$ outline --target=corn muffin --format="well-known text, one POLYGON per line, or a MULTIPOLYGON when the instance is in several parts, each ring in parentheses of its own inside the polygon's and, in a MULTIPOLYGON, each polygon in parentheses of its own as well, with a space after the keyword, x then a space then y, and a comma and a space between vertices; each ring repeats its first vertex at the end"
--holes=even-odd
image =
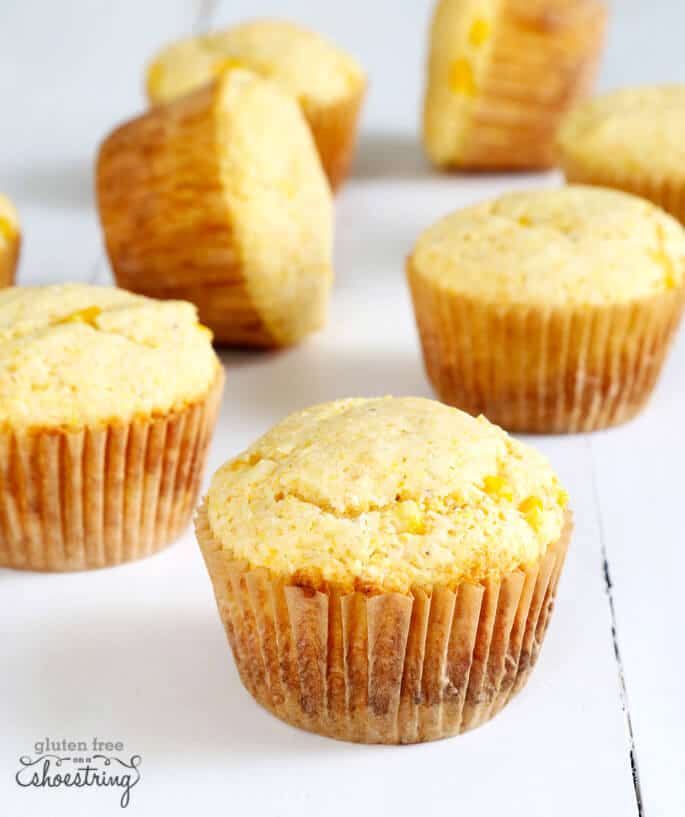
POLYGON ((196 517, 196 528, 222 619, 244 685, 259 703, 287 722, 327 736, 365 743, 415 743, 457 734, 489 720, 523 686, 535 662, 548 623, 571 529, 567 498, 545 459, 481 417, 476 418, 433 401, 417 398, 347 399, 314 407, 287 418, 213 476, 209 492, 196 517))
POLYGON ((555 136, 561 116, 591 89, 602 47, 606 19, 605 5, 597 0, 438 0, 431 28, 427 86, 425 95, 423 126, 425 147, 430 160, 440 168, 497 169, 546 168, 556 163, 555 136))
POLYGON ((173 541, 187 525, 196 500, 223 381, 222 369, 211 345, 211 334, 198 323, 194 307, 189 303, 155 301, 113 288, 70 284, 55 286, 0 289, 0 566, 38 570, 76 570, 114 565, 151 554, 173 541))
POLYGON ((273 81, 298 101, 309 124, 326 174, 333 189, 338 188, 347 175, 354 151, 358 119, 366 87, 365 74, 356 61, 315 33, 289 22, 274 20, 255 20, 223 30, 174 43, 163 49, 147 69, 147 94, 152 103, 167 102, 198 88, 229 69, 241 66, 273 81))
POLYGON ((14 281, 15 273, 18 260, 21 240, 17 213, 11 201, 0 193, 0 287, 10 286, 14 281))
POLYGON ((672 217, 650 203, 622 192, 572 185, 564 189, 512 194, 450 214, 421 235, 408 261, 408 277, 428 375, 441 399, 474 414, 482 413, 509 430, 540 432, 588 431, 624 422, 639 412, 652 392, 682 313, 685 296, 685 231, 672 217))
POLYGON ((561 164, 568 181, 617 188, 647 198, 685 223, 685 155, 682 148, 685 137, 685 85, 626 88, 586 102, 565 117, 558 134, 561 164))
POLYGON ((154 297, 190 300, 197 305, 202 323, 211 328, 218 342, 265 347, 292 345, 324 324, 332 277, 332 198, 309 131, 298 105, 271 82, 242 69, 235 69, 199 90, 126 123, 111 134, 101 147, 97 165, 97 196, 108 254, 119 286, 154 297))

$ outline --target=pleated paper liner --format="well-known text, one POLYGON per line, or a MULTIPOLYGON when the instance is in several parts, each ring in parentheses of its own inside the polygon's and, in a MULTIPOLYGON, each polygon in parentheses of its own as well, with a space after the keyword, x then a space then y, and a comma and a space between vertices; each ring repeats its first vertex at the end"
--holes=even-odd
POLYGON ((21 240, 19 232, 5 239, 4 245, 0 247, 0 287, 7 287, 13 285, 19 256, 21 240))
POLYGON ((589 93, 593 84, 603 44, 606 21, 606 7, 595 0, 564 2, 553 0, 504 0, 497 16, 488 64, 474 100, 458 164, 473 168, 546 168, 556 164, 555 137, 561 118, 570 107, 589 93))
MULTIPOLYGON (((240 246, 236 242, 224 182, 222 135, 217 109, 220 104, 221 85, 217 80, 170 103, 157 106, 113 131, 103 142, 97 160, 97 194, 99 211, 109 259, 118 286, 149 297, 191 300, 197 306, 201 322, 211 329, 217 343, 268 348, 290 345, 323 324, 326 309, 318 307, 328 301, 330 270, 310 283, 319 285, 318 299, 309 314, 305 288, 286 335, 280 332, 279 316, 283 310, 283 293, 274 285, 270 300, 262 291, 257 299, 258 276, 248 271, 240 246)), ((340 112, 330 110, 330 121, 322 116, 319 126, 328 150, 352 148, 334 142, 334 131, 342 141, 340 112)))
POLYGON ((357 138, 358 121, 365 93, 365 87, 361 86, 356 91, 338 103, 322 106, 301 102, 304 113, 311 130, 324 171, 334 192, 341 186, 347 177, 354 154, 357 138))
POLYGON ((221 171, 215 119, 212 112, 219 85, 213 83, 169 105, 161 105, 115 130, 101 146, 97 162, 97 189, 99 210, 109 257, 118 286, 149 297, 191 300, 197 306, 201 322, 212 329, 216 341, 267 347, 274 343, 258 314, 246 287, 241 258, 236 253, 230 225, 226 216, 226 196, 219 182, 221 171), (132 219, 131 214, 140 213, 140 218, 132 219))
POLYGON ((180 535, 190 520, 198 494, 207 453, 215 423, 223 382, 221 371, 205 398, 169 415, 75 432, 49 431, 22 434, 0 433, 0 567, 48 571, 69 571, 111 566, 148 556, 164 548, 180 535))
POLYGON ((573 155, 570 150, 561 146, 560 151, 560 159, 561 167, 568 183, 585 184, 616 189, 637 195, 654 203, 685 225, 685 176, 665 175, 646 169, 642 172, 628 169, 620 173, 614 168, 602 167, 601 158, 597 161, 584 161, 573 155))
POLYGON ((204 503, 196 515, 196 532, 214 589, 218 608, 244 686, 261 705, 286 722, 326 736, 363 743, 414 743, 452 736, 482 724, 498 712, 525 683, 537 659, 549 621, 572 527, 569 515, 562 536, 537 563, 478 585, 462 584, 454 591, 436 586, 430 593, 416 589, 407 595, 389 592, 367 595, 360 592, 343 593, 333 588, 320 591, 292 585, 265 569, 250 569, 246 562, 232 559, 213 537, 204 503))
POLYGON ((414 271, 409 261, 408 275, 427 374, 440 399, 474 415, 484 414, 491 421, 511 431, 538 433, 580 432, 604 428, 626 422, 641 411, 653 391, 680 320, 685 302, 685 286, 625 304, 550 308, 490 304, 439 289, 414 271))

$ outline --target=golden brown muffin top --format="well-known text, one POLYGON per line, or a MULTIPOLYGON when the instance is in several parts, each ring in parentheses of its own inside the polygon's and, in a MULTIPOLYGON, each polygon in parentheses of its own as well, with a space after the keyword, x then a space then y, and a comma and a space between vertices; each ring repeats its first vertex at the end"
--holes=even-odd
POLYGON ((215 474, 206 500, 211 533, 233 557, 305 583, 332 582, 348 589, 357 585, 406 593, 412 586, 455 585, 463 581, 478 582, 537 561, 560 537, 565 519, 566 496, 545 458, 481 417, 477 419, 434 401, 416 398, 346 399, 317 406, 288 417, 215 474))

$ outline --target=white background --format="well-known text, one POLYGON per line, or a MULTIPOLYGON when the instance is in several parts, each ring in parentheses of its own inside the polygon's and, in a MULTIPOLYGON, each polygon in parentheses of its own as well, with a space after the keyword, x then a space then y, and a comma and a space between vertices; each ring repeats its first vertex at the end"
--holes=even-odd
MULTIPOLYGON (((172 548, 145 562, 88 574, 41 575, 0 571, 0 814, 54 817, 120 813, 117 793, 106 790, 23 790, 13 782, 19 759, 44 737, 123 740, 126 752, 142 754, 142 781, 133 792, 129 813, 179 815, 436 814, 443 809, 458 815, 590 815, 679 817, 685 813, 684 684, 681 583, 685 560, 680 515, 684 480, 685 338, 682 332, 653 401, 643 416, 624 428, 588 436, 537 438, 571 494, 577 526, 546 646, 528 687, 497 719, 470 734, 438 743, 398 749, 341 744, 294 730, 263 712, 241 688, 214 606, 209 582, 191 532, 172 548), (604 558, 614 588, 607 591, 604 558)), ((110 281, 93 204, 92 165, 98 143, 113 125, 142 109, 142 66, 158 46, 170 39, 248 16, 282 15, 317 28, 361 58, 371 81, 355 175, 337 199, 336 283, 328 327, 297 349, 277 354, 226 353, 227 388, 208 473, 291 410, 338 396, 431 393, 424 377, 403 272, 403 260, 420 230, 448 211, 513 187, 558 184, 558 176, 440 177, 427 168, 416 137, 428 12, 428 0, 314 0, 183 2, 179 0, 3 1, 0 7, 0 189, 14 197, 21 212, 25 240, 19 279, 22 284, 68 280, 110 281)), ((602 87, 659 80, 685 80, 682 52, 683 9, 677 0, 616 0, 601 80, 602 87)))

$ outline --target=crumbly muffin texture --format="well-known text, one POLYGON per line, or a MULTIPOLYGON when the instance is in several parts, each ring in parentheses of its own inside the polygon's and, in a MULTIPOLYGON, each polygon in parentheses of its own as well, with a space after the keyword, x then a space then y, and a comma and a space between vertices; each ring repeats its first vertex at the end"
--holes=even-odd
POLYGON ((211 344, 211 333, 198 323, 194 306, 180 301, 157 301, 114 288, 67 284, 41 287, 16 287, 0 290, 0 427, 20 432, 54 427, 67 429, 129 421, 182 408, 206 394, 217 375, 219 363, 211 344))
POLYGON ((567 115, 559 131, 558 142, 563 154, 590 167, 597 163, 603 168, 613 169, 620 173, 633 173, 642 171, 653 174, 662 174, 682 180, 685 176, 685 86, 672 85, 630 88, 622 89, 596 98, 580 105, 567 115))
POLYGON ((453 587, 463 581, 477 582, 537 561, 562 534, 567 499, 545 458, 481 417, 476 418, 436 402, 419 398, 346 399, 321 405, 290 416, 215 474, 207 499, 208 518, 213 535, 232 556, 309 586, 328 581, 345 589, 358 588, 406 592, 413 586, 429 587, 437 583, 453 587))
POLYGON ((297 107, 290 99, 249 71, 235 70, 223 81, 217 115, 218 141, 221 147, 220 171, 233 234, 247 288, 258 313, 277 342, 291 342, 325 323, 328 296, 332 281, 333 206, 329 188, 317 158, 311 135, 297 107), (274 131, 277 118, 282 127, 274 131))
POLYGON ((286 21, 272 20, 257 20, 238 25, 228 29, 174 43, 163 49, 149 68, 147 82, 148 95, 153 102, 164 102, 184 94, 206 83, 229 68, 244 67, 276 82, 287 92, 296 96, 304 106, 334 103, 357 91, 365 82, 363 71, 354 59, 335 47, 317 34, 286 21))
POLYGON ((409 262, 413 271, 447 291, 496 302, 554 306, 627 302, 684 285, 685 279, 685 231, 675 219, 647 201, 623 192, 573 185, 563 189, 509 194, 453 213, 421 234, 409 262))

